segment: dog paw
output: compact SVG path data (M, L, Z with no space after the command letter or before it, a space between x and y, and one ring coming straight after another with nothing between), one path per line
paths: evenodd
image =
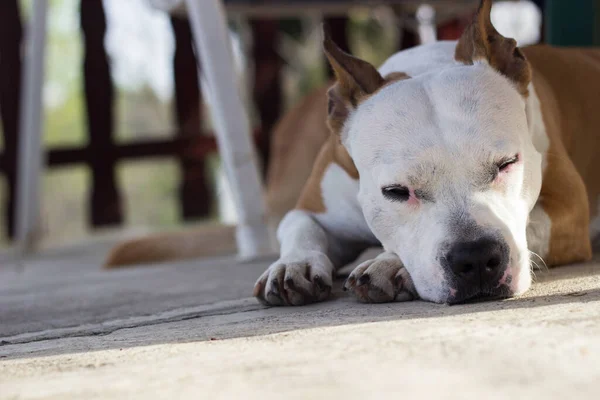
M365 262L356 267L349 276L344 285L344 290L348 290L354 293L359 301L367 303L378 303L396 301L409 301L418 298L412 279L398 257L394 255L385 255Z
M272 306L301 305L322 301L328 298L331 292L334 268L327 256L320 254L300 257L288 257L280 259L269 267L256 282L253 295L263 304Z

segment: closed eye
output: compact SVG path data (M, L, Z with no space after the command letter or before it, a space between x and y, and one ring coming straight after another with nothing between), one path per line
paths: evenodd
M519 161L519 157L518 154L513 157L506 159L503 160L497 164L498 171L501 172L506 171L510 165L517 163Z
M410 192L408 188L404 186L398 185L394 185L390 186L382 187L382 193L385 198L391 201L397 201L402 202L407 201L410 197Z

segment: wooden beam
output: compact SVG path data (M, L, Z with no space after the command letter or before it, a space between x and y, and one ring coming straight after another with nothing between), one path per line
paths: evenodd
M15 207L17 164L17 142L19 127L19 120L21 97L21 92L20 88L22 64L21 54L22 32L21 16L17 0L0 0L0 108L4 139L4 146L3 169L5 173L7 185L7 201L5 205L6 220L8 224L7 231L9 237L14 237L15 231Z
M84 80L87 122L89 137L90 147L94 149L89 155L90 164L92 172L91 208L90 221L93 226L113 225L121 223L123 219L120 198L116 184L114 163L115 148L113 142L113 116L114 91L110 73L108 59L104 45L104 40L106 29L106 20L102 0L81 0L80 7L81 26L84 38Z
M183 138L192 138L200 136L202 127L201 96L198 78L198 65L194 52L191 30L188 20L183 18L171 17L171 24L175 39L175 52L173 60L173 71L175 87L175 108L174 112L178 129L178 134ZM179 188L179 197L183 219L188 220L208 216L211 210L213 196L212 191L208 183L208 171L203 157L196 157L192 154L178 153L182 179Z
M134 162L141 159L184 157L199 159L217 151L216 139L210 133L206 136L184 137L177 137L173 139L155 140L138 140L134 142L115 145L111 156L115 162ZM81 147L59 147L49 149L46 156L47 166L53 168L81 164L90 165L91 154L96 150L89 146ZM9 160L6 153L0 153L0 170L5 171ZM260 131L256 129L254 142L258 142L260 135Z
M270 156L271 131L278 120L282 110L281 70L284 62L279 55L277 49L279 42L279 20L253 19L250 21L253 38L252 56L254 64L254 79L253 96L260 120L262 135L258 143L259 156L261 157L262 176L265 177Z

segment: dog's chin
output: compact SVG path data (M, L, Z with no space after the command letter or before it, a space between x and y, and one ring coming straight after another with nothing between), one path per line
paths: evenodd
M526 292L531 287L531 275L528 269L509 275L510 280L506 284L502 284L497 287L491 288L475 289L458 292L450 289L447 300L443 302L450 305L455 304L467 304L504 299L520 295Z
M488 301L501 300L514 296L515 294L507 285L490 290L475 290L457 294L449 297L445 303L449 305L462 304L470 304Z
M524 293L530 289L532 283L532 279L531 272L528 265L526 268L521 268L519 272L513 275L509 288L513 295L520 295Z
M458 292L452 289L448 290L445 295L439 296L420 296L421 299L427 301L440 304L454 305L463 304L470 304L488 301L500 300L512 297L516 295L509 286L504 286L488 290L484 290L476 289L468 291L464 291Z

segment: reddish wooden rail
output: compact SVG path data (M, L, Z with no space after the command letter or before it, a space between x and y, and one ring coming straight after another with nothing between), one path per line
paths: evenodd
M120 161L134 160L151 158L174 157L172 156L200 159L217 150L217 145L214 137L208 132L206 136L186 137L177 137L173 139L164 139L138 140L134 142L115 145L113 152L107 155L113 163ZM96 150L90 145L83 147L55 147L48 149L46 156L46 166L51 167L56 167L81 164L89 164L92 152ZM5 170L8 166L9 160L6 153L0 153L0 169ZM254 136L257 143L260 136L260 130L256 130Z

